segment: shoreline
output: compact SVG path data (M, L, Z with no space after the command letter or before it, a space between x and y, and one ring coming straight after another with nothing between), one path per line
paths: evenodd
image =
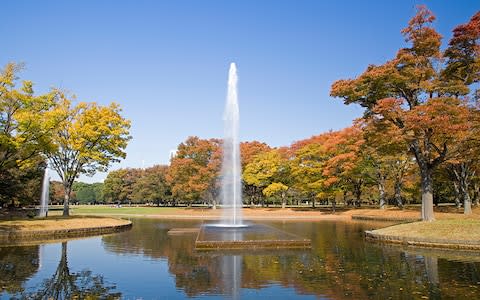
M88 217L74 216L69 218L60 218L52 217L45 219L19 220L13 221L0 221L0 242L2 246L12 244L23 244L32 242L57 240L86 237L114 233L129 230L132 226L132 221L123 219L99 217Z
M431 238L427 238L419 234L413 237L404 237L393 234L386 234L377 231L387 228L393 228L400 225L417 226L425 223L420 220L420 212L416 210L389 208L384 210L376 209L354 209L338 211L334 214L332 212L324 211L286 209L272 208L243 209L243 218L247 221L269 221L302 222L338 221L349 222L370 222L389 223L382 228L375 231L365 231L365 238L371 242L407 245L407 246L424 247L443 249L476 250L480 250L480 240L473 239L456 241L452 239ZM150 218L170 220L221 220L221 209L217 210L200 209L202 210L183 209L176 213L160 214L134 214L110 213L96 214L105 216L110 215L115 215L123 217L129 217ZM463 214L454 212L436 212L437 219L443 221L453 220L459 221L467 219ZM480 221L479 209L470 219ZM469 236L467 232L460 231L459 235L464 236ZM458 227L451 227L458 231ZM429 233L436 233L433 230ZM91 213L81 215L90 215ZM396 224L391 225L392 222Z
M247 221L319 222L326 221L361 222L385 222L385 226L380 229L365 232L365 237L368 241L422 247L473 250L480 250L480 237L470 235L465 228L457 224L463 222L473 222L475 226L480 226L480 209L475 209L475 213L471 217L466 217L462 214L454 212L436 212L437 224L448 223L439 231L433 227L422 232L416 232L415 228L425 226L432 223L419 221L419 211L410 209L401 210L394 208L388 208L384 210L368 208L341 210L335 213L325 210L263 208L247 209L242 209L243 219ZM38 241L91 236L118 232L131 228L132 222L124 218L150 218L168 220L187 220L210 221L220 220L222 216L222 209L163 209L153 210L140 207L124 209L120 208L106 210L99 207L86 207L72 210L72 217L67 219L60 216L51 216L46 219L39 219L16 221L0 221L0 242ZM68 224L61 225L57 224L57 228L47 229L38 227L34 230L15 228L15 222L22 222L26 224L57 222L64 220L88 221L73 227ZM112 220L120 223L95 226L97 222ZM398 234L401 226L412 226L406 233ZM459 239L448 237L448 232L454 232L454 237L460 237ZM396 225L391 225L392 221Z

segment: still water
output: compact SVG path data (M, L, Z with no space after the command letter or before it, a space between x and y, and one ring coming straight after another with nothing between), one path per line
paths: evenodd
M130 231L104 236L31 246L0 247L0 299L86 299L180 299L189 298L212 299L274 299L419 299L480 299L480 254L449 251L437 251L373 244L363 241L363 231L381 226L377 223L326 222L269 222L268 225L312 240L313 250L282 251L198 252L194 250L195 234L167 235L168 229L200 226L200 221L170 221L151 219L133 219L134 225Z

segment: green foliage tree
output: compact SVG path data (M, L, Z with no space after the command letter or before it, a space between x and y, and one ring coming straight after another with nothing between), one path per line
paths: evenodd
M140 199L143 201L152 202L156 202L158 207L162 202L166 202L169 198L171 194L170 186L168 184L166 180L166 174L168 167L164 165L156 165L146 169L141 172L141 176L137 179L133 186L133 190L132 191L134 199Z
M104 181L103 190L104 199L108 202L112 203L118 201L122 202L127 200L127 195L126 195L123 182L126 175L127 171L126 169L118 169L120 170L115 170L108 173L107 177Z
M76 195L71 198L82 204L93 203L100 203L104 202L103 195L103 183L94 183L90 184L81 182L74 182L72 188L72 192Z

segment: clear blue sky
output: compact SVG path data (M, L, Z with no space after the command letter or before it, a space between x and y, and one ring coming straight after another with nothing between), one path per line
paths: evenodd
M453 27L468 20L480 8L479 1L332 1L220 1L32 1L14 0L1 2L0 47L0 65L13 61L27 63L20 77L34 81L39 94L54 86L69 90L76 95L79 101L116 102L121 104L125 116L131 120L133 139L127 149L127 159L115 167L141 167L143 159L146 166L168 162L169 151L192 134L204 138L223 137L222 120L229 62L236 62L239 72L239 97L241 120L241 140L259 140L274 146L281 146L332 129L339 129L350 125L353 119L363 114L359 107L347 106L329 97L330 86L336 79L355 77L371 63L382 63L395 55L397 50L405 45L400 32L415 12L415 4L426 4L437 16L436 27L446 40L450 38ZM87 182L103 180L106 174L98 174L92 178L80 178Z

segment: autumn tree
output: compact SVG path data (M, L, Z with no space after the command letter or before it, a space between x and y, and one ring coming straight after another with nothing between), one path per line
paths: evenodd
M218 153L220 145L218 140L206 140L195 137L189 137L185 142L181 143L178 147L176 155L171 159L171 163L166 175L166 179L172 190L173 197L185 201L190 205L195 201L207 196L205 193L212 192L218 179L220 165ZM216 197L210 196L211 199Z
M137 199L144 201L156 202L158 207L161 202L167 200L171 193L169 185L166 180L166 174L169 166L161 165L156 165L154 166L140 171L140 177L136 181L133 186L132 194L133 194L132 198Z
M280 195L282 202L282 207L285 207L286 203L285 193L288 189L289 171L289 167L288 162L282 151L278 149L272 149L270 151L258 154L249 164L247 164L243 172L243 179L246 184L254 186L263 192L263 194L267 196Z
M273 182L265 188L262 191L263 194L268 197L280 196L283 210L286 206L286 192L288 191L289 187L284 184L280 182Z
M22 65L9 62L0 73L0 203L10 201L16 203L34 202L39 199L39 193L31 190L39 183L34 180L40 177L45 167L45 158L41 155L51 147L50 139L53 130L61 119L55 118L58 98L58 94L55 90L37 97L34 93L32 81L22 81L19 86L17 74L22 69Z
M62 92L61 95L60 108L58 113L63 121L53 129L52 139L53 149L46 153L50 163L51 168L57 172L64 186L64 204L63 215L69 215L69 205L73 183L81 174L92 175L99 171L106 171L111 164L118 161L127 155L124 151L130 138L129 134L130 122L121 116L121 110L118 104L113 103L107 106L101 106L95 103L80 103L74 107Z
M243 177L243 172L247 166L254 160L257 155L270 151L271 149L267 144L256 141L250 142L244 142L240 143L240 151L241 159L242 175ZM252 184L248 184L245 180L242 180L244 195L250 199L250 203L252 208L256 199L260 199L263 191L256 186Z
M475 83L476 79L464 80L462 89L456 88L457 95L452 96L450 92L446 93L445 87L448 80L442 73L451 64L449 59L446 67L441 64L442 54L440 50L441 36L430 26L436 17L424 6L420 6L416 15L410 20L408 26L401 31L412 47L400 49L395 58L380 66L370 65L365 72L355 79L341 80L335 82L332 86L331 96L343 98L345 104L356 103L366 108L366 116L376 115L380 118L384 118L402 130L402 135L408 145L410 152L414 155L421 174L422 198L422 219L426 221L434 220L433 207L433 197L432 174L436 167L448 159L449 150L454 137L460 130L465 130L465 106L455 98L468 93L470 83ZM472 51L473 60L462 60L462 71L467 66L474 70L478 60L478 51ZM466 47L460 42L452 42L462 50ZM464 36L466 31L458 30L458 36ZM478 49L475 39L473 49ZM452 63L459 61L456 55ZM470 53L467 49L464 53ZM449 56L448 52L444 55Z
M355 198L356 205L360 205L362 192L363 187L371 182L367 169L371 167L363 150L364 141L362 128L358 125L355 125L336 132L332 132L324 144L325 150L327 156L322 173L324 177L324 189L329 189L333 192L338 191L351 191ZM378 181L378 183L383 183L383 181Z
M380 208L384 208L386 201L385 197L386 191L385 185L388 180L393 181L395 203L399 208L403 208L402 191L404 183L405 177L411 169L413 162L412 157L408 150L408 146L403 139L401 130L396 126L389 122L385 122L383 118L370 117L365 123L363 129L363 134L365 141L363 145L363 151L369 164L371 164L371 174L368 176L377 184L380 198Z
M325 147L325 142L332 134L332 132L328 132L305 140L299 141L291 145L290 150L290 160L289 158L292 181L292 186L298 191L312 200L312 207L315 208L315 198L326 189L324 185L326 179L323 173L326 161L330 158Z

